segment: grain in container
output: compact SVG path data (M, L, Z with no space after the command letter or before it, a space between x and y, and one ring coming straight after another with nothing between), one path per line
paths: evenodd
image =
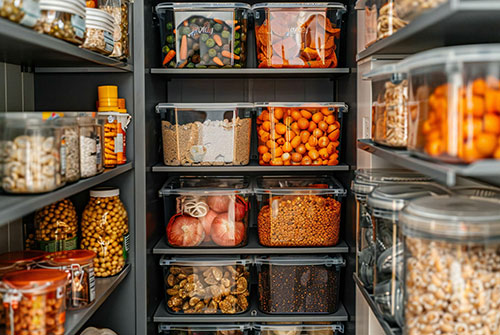
M6 335L35 334L64 334L66 285L68 280L65 272L57 270L47 269L34 269L32 270L24 270L9 273L3 276L0 282L0 288L4 293L3 301L6 313Z
M374 229L375 252L373 289L374 293L374 300L383 316L389 323L400 327L404 326L403 307L403 241L399 219L399 214L406 204L413 199L425 196L450 194L447 189L437 184L431 183L399 183L388 185L378 185L367 197L368 210L371 216Z
M77 118L80 132L80 170L81 178L86 178L91 177L103 172L104 168L103 162L104 140L104 129L102 125L98 124L97 119L89 115L82 115Z
M394 34L401 29L405 27L408 23L408 21L401 18L396 8L396 0L375 0L377 7L378 12L377 21L377 40L384 39Z
M95 299L95 279L93 262L96 256L95 252L88 250L71 250L67 251L62 251L48 254L43 261L38 264L39 268L52 269L63 271L67 273L69 279L66 290L66 305L67 309L72 310L88 307Z
M252 120L250 115L254 104L244 103L223 103L193 104L181 103L167 104L163 103L156 106L156 110L161 116L163 143L164 164L173 166L214 165L245 165L249 164Z
M166 306L169 312L174 313L199 314L239 314L245 312L249 309L250 271L251 259L237 256L182 256L171 258L165 256L160 260L160 264L163 268L166 296Z
M114 20L112 15L105 11L100 9L90 8L86 7L86 37L84 42L81 47L87 49L98 52L105 55L110 55L114 49L114 40L113 36L114 32Z
M87 249L95 252L97 256L94 260L94 269L96 277L109 277L118 274L124 267L126 263L130 246L130 239L128 221L128 215L124 205L119 198L120 192L119 188L105 187L99 187L90 191L90 199L82 214L81 223L81 241L80 245L81 249Z
M465 334L482 333L493 333L498 332L500 308L498 297L500 289L500 271L498 265L500 254L500 201L487 199L475 199L459 196L426 197L411 201L400 214L400 221L403 230L405 249L405 319L404 334L422 334L423 329L432 334L443 333Z
M80 180L80 136L78 123L76 117L64 117L54 119L54 121L61 130L61 171L66 182L74 182Z
M232 177L170 177L159 192L164 202L164 212L166 224L166 239L168 244L173 247L238 247L247 245L249 204L249 198L252 191L250 187L248 178Z
M406 22L411 23L415 19L426 12L438 7L443 4L449 2L449 0L395 0L395 8L398 14L398 17Z
M375 256L374 229L371 217L368 210L366 200L367 196L377 186L383 184L394 184L404 182L427 182L431 179L407 170L395 169L358 169L355 173L355 177L352 183L351 188L354 194L356 201L356 244L357 248L356 255L356 274L367 290L371 292L373 288Z
M38 0L3 0L0 4L0 16L14 22L18 23L27 27L33 28L36 24L40 17L40 8Z
M254 324L253 326L255 335L338 335L345 332L343 324L339 323L317 322L319 323L311 322L266 322L268 323Z
M240 3L219 3L202 2L198 3L161 3L156 6L156 11L160 24L160 42L163 67L178 68L240 68L246 66L247 50L247 40L248 34L247 30L248 16L251 9L248 4Z
M279 3L258 3L252 7L255 17L255 30L258 68L334 68L338 66L339 46L341 31L342 15L346 12L346 8L342 3L330 2L307 3L293 2L288 3L283 2Z
M98 7L112 15L114 28L113 36L114 42L114 46L113 53L109 56L121 59L126 59L129 55L129 48L128 44L129 40L128 29L129 19L128 21L129 5L129 0L98 0Z
M259 241L261 245L268 247L322 247L333 246L338 243L340 234L341 202L346 195L346 191L336 179L328 176L279 176L275 177L258 177L254 191L257 199L259 212L257 220Z
M486 44L482 45L460 46L436 49L411 56L399 63L399 68L409 73L409 134L408 149L414 154L449 163L470 163L486 159L500 159L500 78L500 44Z
M345 103L336 103L332 102L318 103L302 102L292 103L273 102L255 104L259 114L256 120L259 143L259 165L339 165L339 160L341 133L342 115L349 109Z
M215 324L161 324L158 326L159 334L162 335L184 335L188 334L205 335L248 335L253 327L249 324L240 324L220 323Z
M39 0L41 12L41 17L35 28L37 31L62 39L75 44L80 45L84 42L85 38L86 19L85 4L85 0Z
M339 296L341 268L345 266L345 260L340 256L317 256L296 255L292 256L266 256L256 258L255 263L257 267L258 277L259 310L265 313L274 314L331 314L336 312L340 306Z

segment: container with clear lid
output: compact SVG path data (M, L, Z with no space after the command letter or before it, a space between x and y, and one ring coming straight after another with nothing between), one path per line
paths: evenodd
M453 194L464 196L478 198L487 198L500 199L500 188L495 187L491 186L457 186L450 189Z
M8 273L0 280L0 288L4 293L3 303L6 310L6 335L34 334L64 334L65 310L65 297L67 280L67 273L62 271L49 269L35 269L31 270L25 270Z
M372 140L376 143L398 148L405 148L407 145L407 133L408 115L407 111L408 91L408 82L405 74L398 73L396 65L391 64L372 71L364 75L364 78L371 80L372 94Z
M409 134L408 149L415 154L450 163L469 163L485 159L500 159L500 44L486 44L482 45L460 46L436 49L423 52L407 58L399 64L400 69L409 73Z
M39 0L41 12L41 16L35 29L40 32L65 40L72 43L80 45L84 42L85 38L86 19L85 4L85 0Z
M249 199L251 191L248 178L232 177L170 177L159 192L164 202L164 212L166 224L166 235L167 243L173 247L239 247L247 244L247 237L249 206Z
M317 103L304 102L290 103L273 102L255 104L258 110L257 125L259 144L259 165L339 165L342 114L349 109L346 104L333 102Z
M375 0L377 4L378 13L377 22L377 40L379 40L387 38L406 26L409 22L401 18L396 8L396 4L397 0Z
M340 306L339 301L340 277L341 269L345 264L345 260L340 256L317 256L296 255L292 256L266 256L256 258L255 262L258 274L259 308L262 312L272 314L328 314L335 313Z
M252 262L249 258L241 258L237 256L181 256L174 258L170 258L163 256L159 263L163 267L166 296L166 307L172 313L203 314L238 314L249 310L250 280L250 266Z
M160 24L160 42L163 67L175 68L240 68L246 66L247 50L247 40L248 34L247 30L248 16L251 9L250 5L242 3L203 2L197 3L178 3L161 3L156 6L156 11Z
M114 32L114 20L112 15L101 9L90 8L86 8L86 35L85 40L81 47L87 49L101 53L105 55L109 55L113 52L114 46L114 40L113 36Z
M395 0L395 8L398 14L398 17L402 20L409 23L424 13L441 5L449 1L450 0Z
M373 289L373 282L375 258L374 229L371 217L368 210L366 200L368 194L377 186L383 184L394 184L404 182L427 182L431 179L407 170L395 169L360 169L355 171L355 178L352 183L351 188L356 199L356 244L357 248L356 255L356 272L358 277L369 292Z
M498 200L470 198L458 196L442 197L426 197L411 201L400 214L400 221L403 231L405 247L405 319L404 334L422 334L423 328L430 334L446 333L461 334L492 334L498 331L500 310L498 300L500 289L500 269L497 262L500 257L500 204Z
M118 120L121 114L117 112L98 112L98 118L99 122L104 128L104 156L103 154L105 168L112 168L116 166L118 162L118 155L123 153L124 146L123 141L123 135L121 131L121 125Z
M250 324L234 324L219 323L215 324L160 324L158 327L158 331L160 335L184 335L188 334L205 335L248 335L252 328Z
M44 260L38 264L39 267L47 269L54 269L63 271L67 273L69 279L66 291L66 307L71 310L84 308L92 304L95 299L95 279L93 262L96 256L95 252L88 250L70 250L52 253L46 256Z
M113 35L114 43L114 49L110 57L121 59L127 58L129 54L129 49L128 45L129 39L128 31L129 19L129 0L98 0L98 7L112 15L114 22L114 31Z
M79 116L78 120L80 135L80 170L81 178L89 178L104 171L103 158L103 154L102 156L104 140L103 139L104 135L103 126L97 123L97 119L91 116Z
M380 311L385 319L392 324L400 327L404 326L403 309L403 249L401 229L399 225L399 213L409 201L421 197L435 195L446 195L450 192L440 185L432 183L397 183L399 184L383 185L377 186L367 197L368 210L371 216L374 229L375 250L374 271L374 281L373 285L374 299Z
M346 8L342 3L331 2L305 3L301 2L259 3L252 7L255 17L255 28L258 68L333 68L338 67L339 43L341 31L342 15L346 12Z
M277 177L257 177L255 191L259 212L257 221L259 240L260 244L267 247L322 247L333 246L338 243L340 234L341 202L346 195L346 191L337 180L329 176L281 176Z
M74 182L80 180L80 139L78 122L76 118L72 117L63 117L55 120L55 121L61 129L61 171L64 172L64 178L66 182Z
M254 104L246 103L235 103L191 104L180 103L168 104L163 103L156 106L156 110L161 116L162 121L163 151L165 165L181 165L185 166L200 165L245 165L249 163L250 155L251 127L251 112Z
M38 0L4 0L0 2L0 16L9 20L31 28L35 26L40 17L40 8Z
M60 156L61 134L60 129L50 121L46 121L41 118L41 113L10 113L2 119L5 128L2 132L4 155L3 159L2 188L9 193L38 193L49 192L65 184L61 172L61 161Z
M377 0L366 0L362 2L364 2L364 7L361 9L364 10L365 26L364 38L365 42L365 48L366 48L373 44L377 39L377 21L378 15L377 4Z
M342 323L314 322L267 322L269 323L255 324L253 326L255 335L338 335L344 332L344 327Z

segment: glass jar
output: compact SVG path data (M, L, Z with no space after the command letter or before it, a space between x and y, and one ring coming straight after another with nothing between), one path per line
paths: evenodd
M3 0L0 4L0 17L3 17L9 20L31 28L35 26L40 17L40 8L38 0Z
M80 173L82 178L86 178L91 177L100 173L104 170L102 153L103 151L103 129L102 125L97 124L97 120L90 116L80 116L78 119L80 134Z
M113 52L111 56L119 59L128 58L128 6L129 0L99 0L98 3L99 8L106 11L113 17L114 23L114 31L113 35L114 41L114 47Z
M118 274L124 267L127 259L130 246L130 242L127 212L119 197L120 192L119 188L102 187L90 190L90 200L85 209L82 215L81 226L81 248L91 250L95 252L97 256L94 260L94 268L96 277L108 277Z
M472 197L477 198L477 197L482 198L489 198L500 199L500 188L489 186L458 186L451 189L454 194L464 196Z
M81 47L87 49L106 55L110 55L113 51L114 45L113 35L114 27L113 17L105 11L100 9L86 8L86 37L84 42Z
M66 290L66 307L71 310L84 308L92 304L95 299L95 287L94 260L96 256L95 252L88 250L71 250L69 251L62 251L50 254L46 256L44 261L39 263L39 267L64 271L68 274L69 281Z
M11 113L2 120L5 122L3 136L5 153L2 186L7 193L39 193L48 192L56 189L64 184L61 172L60 147L61 141L61 131L51 123L43 120L32 113Z
M40 0L41 17L35 29L38 31L75 44L79 45L83 43L85 39L85 31L86 25L85 20L86 16L85 11L85 2L82 0Z
M396 0L377 0L378 7L377 28L377 40L383 39L389 37L408 24L408 21L401 19L398 14L395 4Z
M399 17L406 22L411 22L419 16L427 11L437 7L449 1L450 0L395 0L395 7L397 11Z
M365 48L366 48L373 44L377 39L377 22L378 14L376 0L365 0L364 12L365 22L365 34L364 32L365 40Z
M62 117L64 118L56 119L57 124L61 129L61 171L64 172L64 178L66 182L74 182L80 180L80 140L78 123L76 118Z
M492 334L498 331L500 324L500 305L498 304L500 288L500 269L497 262L500 257L500 204L499 200L481 199L474 199L458 196L426 197L411 201L400 214L400 221L403 230L405 249L405 335L421 334L424 328L428 334L446 333L459 334Z
M430 181L430 178L406 170L394 169L360 169L355 172L355 178L352 183L351 187L356 199L356 244L357 248L356 257L356 272L358 277L368 291L373 290L375 251L374 234L372 220L368 210L366 200L367 196L377 185L384 184L391 184L403 182L415 182Z
M378 306L384 318L393 325L401 327L404 325L402 298L403 253L402 236L398 221L398 214L410 200L425 196L449 194L448 190L434 183L400 183L396 184L377 186L367 197L368 212L371 216L374 229L375 252L373 289L375 302Z
M68 250L72 250L77 248L78 221L76 210L70 199L64 199L60 201L44 207L36 212L34 221L35 227L35 238L38 249L49 252Z
M121 126L118 121L118 118L121 114L117 112L98 112L98 118L99 122L104 128L104 168L112 168L116 166L118 162L118 155L123 153L124 148L123 141L123 136L121 130Z
M65 310L65 299L67 279L67 274L63 271L48 269L35 269L31 270L24 270L9 273L2 278L1 283L2 288L6 290L3 301L6 309L6 335L19 335L28 334L32 335L41 334L64 334Z

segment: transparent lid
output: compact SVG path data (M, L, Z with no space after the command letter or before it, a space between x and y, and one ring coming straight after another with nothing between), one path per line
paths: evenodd
M210 110L227 110L243 108L252 108L255 106L250 103L161 103L156 106L156 112L159 113L163 110L172 109L195 110L203 110L201 111Z
M352 183L352 191L357 194L369 194L378 184L409 182L413 183L416 182L428 182L433 179L414 172L402 169L359 169L355 171L355 177Z
M368 72L363 75L363 80L371 80L390 79L394 82L399 82L406 79L407 75L405 73L401 73L398 68L396 64L389 64L387 65L381 66Z
M163 10L169 9L194 10L192 11L201 10L228 9L240 9L251 10L251 5L244 3L233 3L227 2L229 3L215 2L184 2L180 3L178 2L174 3L164 2L166 3L161 3L156 6L156 12Z
M454 241L495 240L500 240L500 200L472 198L461 196L428 196L411 201L400 214L400 222L403 226L403 234L410 236L422 236L432 238L441 238Z
M314 3L296 2L292 2L288 3L284 2L270 2L268 3L258 3L252 6L252 10L271 8L281 8L288 9L292 8L307 9L319 9L323 8L332 9L336 9L346 11L346 7L342 4L337 2L318 2Z
M109 187L97 187L97 188L90 190L90 196L93 197L97 197L102 198L118 196L120 195L120 190L119 188Z
M257 257L254 264L261 265L293 266L318 265L332 266L334 265L345 266L346 262L344 258L340 255L332 256L325 256L303 255L296 255L292 256L269 256Z
M500 199L500 188L493 187L489 186L459 186L451 189L454 194L471 197L488 198L493 198Z
M331 176L275 176L271 177L258 177L256 180L256 186L254 189L254 194L269 194L288 195L291 193L329 195L345 196L347 192L339 182Z
M250 330L252 327L248 324L159 324L159 331L169 331L173 330L189 332L206 332L229 331L243 331Z
M171 258L166 256L162 256L160 260L160 265L167 265L190 266L218 266L241 265L248 265L252 263L252 260L249 258L242 258L236 255L220 255L206 256L200 255L202 256L180 256Z
M248 194L252 191L251 190L248 177L222 176L173 176L175 177L170 177L159 192L160 196L179 195L183 195L188 194L209 196L214 195Z
M342 333L344 332L344 328L342 324L338 323L334 324L254 324L253 327L255 330L262 331L292 332L294 332L299 328L307 332L314 331L334 331L332 332L338 331ZM274 333L277 334L284 334L282 333Z
M290 108L304 107L307 108L318 108L325 107L333 109L339 109L343 112L347 112L348 108L347 104L343 102L259 102L255 104L255 108L281 107Z

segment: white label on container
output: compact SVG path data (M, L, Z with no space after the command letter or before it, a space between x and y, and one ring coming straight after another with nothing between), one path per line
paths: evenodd
M60 149L60 153L61 169L60 174L63 176L65 176L66 172L66 167L67 151L66 140L65 136L62 136Z
M114 47L114 41L113 36L110 32L106 31L104 31L105 49L106 51L111 52L113 51Z
M97 135L96 138L96 157L97 163L98 165L102 164L101 149L101 145L100 136Z
M75 14L71 16L71 23L74 29L76 37L80 38L78 39L83 39L84 37L86 26L85 19L78 15Z
M118 133L116 137L114 138L115 144L115 153L123 153L124 150L123 145L124 141L123 134L119 133Z
M61 299L64 295L64 288L66 287L62 286L60 287L58 287L56 291L56 299Z
M23 13L24 11L24 15L20 23L21 24L28 27L34 27L35 25L38 21L40 17L40 8L39 3L38 1L30 0L24 0L23 2L22 9ZM2 7L3 0L0 0L0 7Z
M90 267L89 272L89 298L90 302L94 301L95 299L95 278L94 271L93 267Z

